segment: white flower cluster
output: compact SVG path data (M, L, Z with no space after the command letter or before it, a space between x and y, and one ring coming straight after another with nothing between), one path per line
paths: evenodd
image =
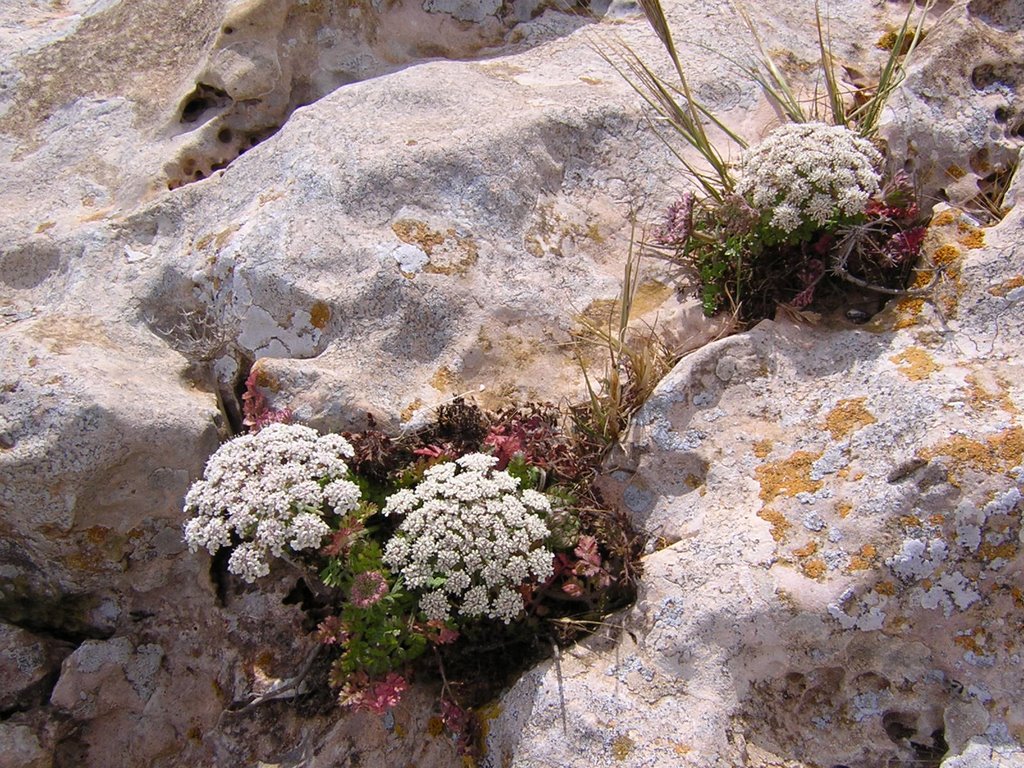
M744 153L737 192L750 200L756 209L772 213L770 226L788 235L807 220L823 226L834 216L852 217L863 212L870 197L879 191L881 155L870 142L845 127L814 123L785 125L773 131L760 143Z
M192 552L203 546L212 554L222 547L230 546L234 536L242 540L229 558L228 569L250 582L270 572L266 554L281 556L286 546L295 551L318 547L331 528L322 519L326 508L341 516L355 509L360 501L360 487L346 479L349 471L344 459L353 456L352 446L338 434L319 436L315 430L299 425L278 423L266 427L257 433L240 436L221 446L208 461L202 479L194 482L185 497L185 512L194 516L184 525L184 537Z
M403 515L403 521L385 549L384 562L400 572L408 588L424 591L418 604L429 619L446 620L454 612L467 619L485 615L509 623L521 613L524 604L518 587L528 579L545 580L553 573L553 553L541 543L550 533L541 515L551 514L550 503L544 495L531 489L520 490L519 481L506 472L492 470L498 458L477 453L429 468L414 490L402 489L388 498L382 513Z

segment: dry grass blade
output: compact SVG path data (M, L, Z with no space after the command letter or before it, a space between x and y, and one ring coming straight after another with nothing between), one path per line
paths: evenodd
M643 332L635 332L630 329L630 318L638 285L639 257L634 254L632 237L618 304L618 318L610 316L604 325L585 317L581 318L583 330L576 342L596 345L606 354L605 375L599 386L595 387L589 375L582 353L577 349L576 357L583 373L589 400L584 406L574 409L576 427L589 439L607 448L616 442L624 431L630 418L644 403L675 362L675 358L665 346L652 327Z
M733 188L734 184L726 161L707 137L702 121L702 116L710 120L741 146L746 144L716 118L706 107L693 99L684 77L681 73L681 87L677 88L666 83L626 44L620 41L601 40L596 46L598 53L677 134L698 151L710 167L710 172L702 171L673 150L689 176L711 197L719 199ZM671 143L659 132L659 137L672 149Z
M915 5L911 3L902 25L897 34L888 58L879 77L879 81L874 93L863 105L846 116L847 122L855 122L861 135L867 137L873 136L876 131L879 118L888 98L904 79L907 65L913 52L922 38L924 21L935 4L935 0L927 0L922 8L916 24L911 33L911 24Z
M743 4L735 1L734 7L753 37L758 50L757 66L740 66L764 91L768 97L789 121L796 123L807 122L807 116L791 88L786 78L764 46L756 27Z
M824 76L832 118L833 124L847 127L848 119L842 93L835 75L830 36L823 31L823 26L819 3L815 1L815 16L822 70Z

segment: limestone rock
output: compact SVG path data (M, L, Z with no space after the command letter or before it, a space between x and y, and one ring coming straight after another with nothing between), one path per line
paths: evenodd
M680 185L675 160L643 121L636 97L591 47L592 35L620 34L660 67L668 66L633 2L590 3L598 18L558 11L556 2L201 0L185 4L153 0L6 4L0 17L0 345L0 619L25 630L74 642L48 703L0 722L0 759L26 765L456 764L451 743L425 737L431 696L415 689L392 720L339 716L328 695L245 705L295 675L311 646L299 574L280 564L257 589L230 580L217 560L184 551L181 497L221 438L239 426L238 388L253 363L274 403L325 429L358 425L368 411L392 427L460 392L474 391L486 406L507 397L574 398L582 386L565 342L578 314L608 306L618 293L632 210L652 220ZM924 303L901 302L869 329L764 327L698 351L666 381L641 420L642 464L621 497L664 547L650 555L638 605L622 619L628 632L598 636L562 658L568 734L553 738L562 721L557 672L543 667L521 680L492 724L492 754L519 765L740 763L768 751L796 760L813 744L849 763L935 751L940 728L971 751L982 736L1018 735L1019 715L1000 688L1010 624L974 631L1013 598L1015 478L1009 476L1020 397L1010 343L1019 332L1018 217L983 233L953 213L946 226L958 254L937 302L953 331ZM694 4L667 1L701 97L752 138L773 119L755 88L718 54L740 58L749 46L726 0ZM650 315L671 320L674 344L696 349L721 330L674 297L672 268L648 262L642 287ZM798 70L817 55L810 6L766 2L756 10ZM883 22L864 0L850 0L832 29L840 55L851 58ZM988 24L984 43L1003 56L1017 33L1008 19Z
M904 87L893 96L882 121L881 131L894 158L912 170L926 200L936 198L964 204L999 185L1005 187L1017 161L1024 124L1024 73L1017 53L1024 44L1024 12L1016 0L959 0L936 22L916 52Z
M48 698L48 687L56 678L63 656L70 652L72 645L36 636L19 628L0 623L0 712L5 714L39 705Z

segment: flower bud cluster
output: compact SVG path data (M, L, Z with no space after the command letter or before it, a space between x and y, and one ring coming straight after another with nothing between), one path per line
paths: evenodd
M268 555L281 556L287 547L294 552L318 547L331 529L322 518L328 509L341 516L355 509L360 502L360 489L348 479L349 471L345 459L353 456L352 446L338 434L320 436L315 430L299 425L277 423L266 427L257 433L240 436L221 446L207 462L203 479L194 482L185 497L185 511L193 516L184 526L184 538L192 552L203 546L213 555L221 548L239 542L229 560L228 569L250 583L269 572Z
M543 517L552 513L547 497L531 489L520 489L518 480L506 472L493 470L498 457L475 453L429 468L416 488L400 490L388 498L382 514L403 516L402 523L384 550L384 561L401 574L407 588L423 591L418 605L430 620L447 620L454 613L465 620L485 616L509 623L521 613L524 604L519 588L525 582L546 580L553 573L553 553L542 544L550 533Z
M760 143L744 153L737 192L750 200L756 209L771 214L769 226L788 235L808 221L824 227L831 219L852 217L864 212L870 198L879 191L881 155L870 142L847 128L819 123L786 124L773 131Z

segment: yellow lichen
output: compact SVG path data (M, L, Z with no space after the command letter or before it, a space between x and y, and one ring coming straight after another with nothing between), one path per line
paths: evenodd
M849 515L853 508L852 504L848 502L844 501L837 504L836 512L841 519L845 519Z
M1007 470L1020 464L1024 458L1024 430L1020 427L1013 427L987 437L984 442L961 435L955 435L948 439L918 452L920 458L927 461L937 456L946 456L952 460L954 472L966 468L992 474Z
M434 248L442 244L445 239L442 233L432 229L424 222L413 219L399 219L392 224L392 229L402 242L419 247L429 258Z
M914 326L919 322L919 318L924 306L924 299L921 297L903 297L895 305L895 310L897 317L893 327L897 330ZM930 277L924 281L922 285L927 284Z
M403 423L409 421L414 415L414 414L424 406L424 402L419 398L417 398L409 403L400 413L400 419Z
M446 392L452 390L453 386L457 380L457 376L446 366L441 366L433 375L429 383L435 389L441 392Z
M811 540L801 547L793 550L793 554L800 558L809 557L817 552L818 548L817 542Z
M980 228L974 227L961 223L960 228L961 234L957 241L967 249L978 249L984 246L984 232Z
M900 373L910 380L917 381L926 379L941 368L926 351L917 347L910 347L897 355L891 356L890 360L898 365Z
M1019 409L1010 397L1009 390L1010 386L1008 381L998 374L992 375L987 371L970 373L964 378L967 384L966 399L973 409L980 411L990 410L993 406L1012 414L1018 413ZM992 388L987 387L986 383L991 384Z
M950 210L944 210L934 216L930 223L934 227L941 227L953 223L956 219L956 215ZM962 176L964 172L960 168L961 176Z
M753 452L756 457L760 459L764 459L770 454L773 447L773 442L770 440L762 440L756 441L753 446Z
M895 594L895 583L888 581L884 581L874 585L874 591L880 595L891 596Z
M822 481L812 479L810 475L814 462L818 460L822 454L805 451L797 451L785 459L760 465L755 470L755 475L761 487L760 498L767 503L780 495L794 496L802 492L813 493L822 487Z
M792 526L781 513L773 509L768 508L764 508L757 513L758 517L770 523L771 525L771 535L775 541L781 543L785 541L787 532Z
M310 311L310 321L313 327L321 330L326 326L330 319L331 315L331 311L329 305L322 301L315 301Z
M620 735L614 739L611 749L613 757L618 761L624 761L632 751L635 746L635 742L626 735Z
M1015 275L999 284L988 289L991 295L999 297L1004 297L1015 288L1024 287L1024 275Z
M858 555L852 555L846 571L853 572L864 570L870 568L870 561Z
M429 718L427 725L427 733L432 737L439 737L444 731L444 724L442 719L437 716Z
M938 266L951 267L961 256L961 251L955 245L947 243L937 248L932 255L932 261Z
M1010 542L997 545L985 542L979 548L978 553L981 558L986 561L991 561L997 559L1009 560L1015 557L1018 547L1016 543Z
M816 558L809 561L803 565L803 572L808 578L817 579L824 575L826 571L826 566L823 560L819 558Z
M876 418L864 406L867 397L840 400L833 409L826 415L825 420L826 427L834 440L840 440L855 431L863 427L876 422Z

